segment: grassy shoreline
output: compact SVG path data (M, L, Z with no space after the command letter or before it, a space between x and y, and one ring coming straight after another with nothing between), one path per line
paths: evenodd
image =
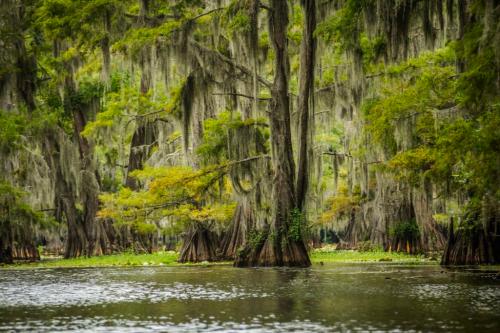
M171 251L148 254L144 254L124 253L92 257L88 258L84 257L69 259L50 259L42 258L42 260L37 262L26 262L0 266L0 269L35 268L65 268L78 267L82 268L99 267L118 267L141 266L194 266L217 265L231 265L232 261L194 263L182 264L177 262L178 253ZM332 250L316 249L309 254L313 265L327 263L374 263L378 262L385 263L426 264L434 264L439 262L420 255L410 255L402 253L377 251L369 251L363 252L351 250Z

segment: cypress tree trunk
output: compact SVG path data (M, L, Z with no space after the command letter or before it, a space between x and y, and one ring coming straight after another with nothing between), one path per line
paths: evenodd
M453 219L450 220L448 239L441 261L441 265L468 265L491 264L496 264L500 263L500 242L498 232L498 223L500 216L498 210L498 203L492 197L485 197L482 201L482 210L480 216L474 216L472 226L466 216L457 230L454 230L454 226Z
M1 229L0 236L0 263L8 264L13 263L12 243L12 239L10 223L8 220L4 220L2 224L0 225ZM8 212L2 212L2 215L8 216Z
M273 169L273 186L272 201L274 205L270 225L266 226L261 230L257 242L250 242L236 259L235 266L309 266L310 262L305 245L300 235L296 237L290 237L289 231L292 221L292 212L295 208L295 170L292 147L288 87L289 65L287 50L288 5L286 1L274 0L271 3L271 10L269 16L269 34L275 53L274 69L275 75L272 90L273 99L270 104L269 116L270 120Z
M27 48L25 37L27 26L26 22L32 19L28 4L23 1L4 0L0 2L0 20L2 44L2 49L0 52L0 66L2 69L0 72L0 108L7 110L16 107L17 104L26 106L29 111L33 111L36 107L35 96L37 85L37 63L35 55ZM30 43L38 43L35 40Z
M4 244L0 243L0 263L5 264L9 264L13 263L12 249L8 244Z
M105 36L101 39L100 44L103 59L102 70L102 76L103 80L107 83L109 82L110 74L111 61L110 46L110 39L109 37L111 21L110 14L107 9L103 17L103 22L104 26Z
M178 261L182 263L191 262L214 261L218 260L217 252L218 236L208 227L202 223L194 222L188 229L183 238L183 242Z
M65 108L72 114L75 137L78 142L81 166L81 196L83 207L83 221L86 244L82 244L77 246L70 243L76 240L75 235L82 237L81 231L77 230L77 224L72 222L74 217L68 218L68 241L66 253L66 257L76 257L83 254L89 256L102 254L107 251L101 244L109 244L103 225L96 219L99 203L98 196L100 189L99 178L96 168L93 153L93 148L89 141L81 135L87 122L87 117L83 106L74 97L77 93L71 78L69 76L66 81L66 85ZM78 247L87 245L82 254ZM67 205L73 205L69 201Z
M79 143L80 157L82 165L82 184L83 188L82 192L83 214L83 221L85 228L87 239L87 245L86 254L90 256L94 254L97 230L95 223L95 217L98 207L98 198L99 188L96 181L92 175L93 172L92 167L93 158L91 148L87 139L80 134L85 127L86 121L85 116L82 109L76 105L71 105L74 124L75 134ZM68 253L69 257L73 256L72 253Z
M246 198L242 198L238 204L230 226L224 236L222 240L221 248L222 258L228 260L232 260L236 258L238 254L238 250L244 245L249 236L249 232L255 228L255 220L254 211L252 207L252 202Z
M309 165L309 161L311 150L309 147L310 139L310 130L313 126L310 121L314 115L310 113L315 110L310 110L310 106L313 96L315 54L316 42L313 34L316 27L316 5L315 0L302 0L301 3L305 16L305 21L301 46L300 60L299 97L298 105L299 123L299 152L297 182L297 206L302 209L304 206L308 187Z
M55 174L55 216L56 220L61 221L65 217L67 225L67 235L65 253L65 258L76 257L85 255L87 247L87 236L83 220L76 207L76 187L74 183L69 183L67 178L64 174L61 163L61 158L67 158L67 156L61 156L62 152L61 146L63 138L54 130L50 130L45 137L44 152L49 165Z

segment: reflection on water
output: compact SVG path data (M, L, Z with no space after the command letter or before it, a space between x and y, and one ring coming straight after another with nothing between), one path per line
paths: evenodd
M406 331L452 331L500 332L500 281L496 272L479 273L463 271L449 271L436 266L408 266L385 264L335 264L303 269L238 269L230 267L166 267L65 269L0 270L0 330L39 331L118 331L122 332L165 331L171 332L216 331L280 332L284 331L307 332L387 330Z

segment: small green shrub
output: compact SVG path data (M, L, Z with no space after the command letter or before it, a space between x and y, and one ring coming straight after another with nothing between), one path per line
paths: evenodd
M420 235L420 231L416 222L413 218L412 220L399 223L395 226L391 228L389 233L391 237L408 240L415 239Z
M297 208L295 208L291 211L290 216L290 224L288 230L288 238L295 241L300 241L302 237L302 235L303 227L305 223L305 219L304 214Z
M264 231L258 231L254 229L249 232L247 241L251 248L256 249L263 245L263 244L266 239L267 233Z

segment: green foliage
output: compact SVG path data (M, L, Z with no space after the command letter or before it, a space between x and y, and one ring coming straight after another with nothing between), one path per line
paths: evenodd
M190 42L195 41L247 66L252 62L241 53L253 29L258 28L259 75L272 82L274 53L270 50L269 33L262 25L252 26L252 1L234 0L219 4L198 0L169 1L163 0L149 1L148 15L144 17L138 0L42 0L20 4L26 11L24 20L11 32L9 24L1 25L1 34L6 43L5 50L0 50L0 81L23 72L22 63L34 57L37 69L32 80L16 80L17 85L28 83L36 85L36 110L24 110L21 106L14 110L0 111L0 152L5 156L22 149L39 149L49 129L62 129L73 135L73 107L100 106L97 116L86 114L87 125L82 133L91 143L99 166L101 190L117 191L103 194L100 215L131 225L137 233L146 235L158 231L153 223L165 218L177 232L186 223L201 222L226 224L234 212L231 184L226 174L236 170L236 158L252 157L268 152L269 129L264 119L243 119L237 111L220 112L191 133L203 133L203 143L196 148L195 167L146 168L133 173L145 187L136 191L122 187L133 132L137 125L168 122L172 129L161 144L178 142L180 135L179 122L187 118L189 101L203 96L207 105L215 105L208 96L220 88L225 90L236 81L219 82L218 58L192 48ZM372 0L347 0L336 3L335 13L319 24L315 34L326 41L320 50L315 87L322 91L315 103L320 108L332 108L328 95L347 105L354 92L353 64L362 55L363 71L372 81L363 80L362 120L354 118L346 120L346 135L352 135L352 129L364 128L358 137L344 138L341 122L316 121L318 131L310 147L319 151L341 152L346 146L353 150L344 152L353 162L376 163L367 172L382 171L395 177L398 181L420 186L422 180L430 180L434 189L446 188L447 195L458 194L469 199L462 228L474 230L476 222L486 218L478 207L485 197L500 198L500 103L498 92L497 12L486 13L482 1L473 1L467 12L475 17L466 24L463 39L448 43L447 47L390 65L381 60L390 43L389 36L403 31L386 31L389 26L402 24L400 15L390 22L381 22L371 31L365 31L371 17L363 17L376 3ZM321 179L313 179L311 187L325 189L335 179L338 190L327 202L321 222L344 220L357 210L365 199L354 185L351 193L338 177L347 178L346 167L339 166L340 161L325 153ZM289 88L291 96L298 91L299 52L304 18L299 4L292 2L288 27ZM17 195L5 185L1 190L9 199L8 210L26 221L40 217L27 206L23 195ZM142 70L154 70L162 66L168 83L154 73L154 91L140 92ZM304 230L304 217L296 210L290 212L289 238L297 239ZM109 82L101 82L102 53L110 45L114 51ZM406 235L415 232L407 222L392 233ZM61 94L70 79L75 81L75 91L67 91L64 99ZM261 88L260 97L273 98L267 88ZM249 78L236 69L233 80ZM191 119L203 119L209 112ZM375 154L381 161L370 161ZM169 56L168 64L159 62ZM420 4L409 7L420 10ZM1 15L6 21L9 13ZM179 150L179 142L172 149Z
M91 113L96 110L92 106L98 104L103 94L104 88L104 84L97 79L86 77L80 81L78 89L74 89L73 87L65 87L63 103L65 112L67 117L72 117L75 110L80 110L87 111L89 118L95 116Z
M232 17L228 27L230 31L237 32L246 32L250 31L251 27L250 26L250 18L247 14L240 11L238 11L238 13Z
M46 217L44 213L32 209L25 201L26 192L4 180L0 179L0 233L10 232L10 227L20 227L26 231L33 225L37 225L43 228L47 228L53 226L54 222L51 218Z
M130 266L187 266L205 265L202 263L181 264L177 262L178 257L178 253L171 251L165 252L158 252L151 254L136 254L131 252L127 252L118 254L89 257L82 257L70 259L60 259L29 263L16 264L6 267L15 269L50 268L75 267L107 267ZM413 255L402 252L394 252L390 253L382 251L361 251L339 250L324 248L312 250L310 256L313 264L325 263L376 262L384 261L388 260L394 263L417 264L425 264L436 263L425 258L421 255ZM220 265L227 265L227 262L221 262ZM210 263L210 265L216 265L219 263Z
M156 226L153 224L146 223L140 222L134 222L131 227L131 231L138 234L139 235L144 236L153 235L157 230Z
M60 109L46 109L43 105L41 107L30 113L23 109L14 111L8 111L0 110L0 151L7 153L15 151L17 149L22 149L28 142L34 138L38 138L42 135L49 129L54 128L58 126L66 128L66 120Z
M182 26L182 22L178 21L168 21L156 27L148 27L132 29L125 34L124 38L116 42L113 46L113 50L124 53L126 53L133 57L137 57L141 50L156 43L161 39L169 39L174 32L179 30Z
M227 31L230 36L234 34L243 33L247 33L251 31L251 16L250 18L251 10L251 2L247 1L243 1L233 0L229 4L224 10L223 15L221 15L221 25L226 27Z
M125 266L150 266L157 265L161 266L165 265L172 266L182 265L177 263L178 255L176 252L170 251L158 252L151 254L136 254L132 252L126 252L118 254L89 257L81 257L69 259L63 259L49 260L38 262L18 264L11 266L16 269L23 268L29 268L31 269L35 267L46 268L79 267L102 267Z
M186 90L188 89L187 84L188 78L179 81L179 82L175 87L171 88L170 93L170 97L167 104L166 110L173 115L179 119L183 118L182 117L183 111L182 109L184 96L185 98L189 92Z
M0 149L4 152L8 151L17 147L20 143L22 137L25 133L28 125L28 120L24 115L13 112L9 112L0 110Z
M360 193L355 193L349 194L346 186L339 186L338 193L327 200L328 207L323 213L320 218L320 223L329 223L335 220L341 219L350 215L352 211L358 209L361 201Z
M123 12L125 1L115 0L95 0L91 1L79 0L44 0L37 9L36 14L36 26L43 31L52 40L70 38L76 40L81 47L88 47L93 48L97 47L105 35L110 33L110 30L117 30L119 26L118 19Z
M306 222L305 216L301 210L297 208L294 208L290 213L290 221L288 227L287 234L288 238L294 241L300 241L302 238Z
M224 111L219 114L217 118L205 120L204 125L203 142L197 149L197 154L206 162L214 162L219 163L230 159L228 147L232 131L236 130L243 127L259 127L256 136L256 138L263 146L269 137L269 132L261 128L267 126L265 119L252 119L242 120L239 113L228 111Z
M417 224L415 220L411 220L409 221L405 221L397 223L396 225L389 230L389 235L394 238L402 240L411 240L416 239L420 236L420 231Z
M250 247L255 250L256 249L260 248L264 243L267 237L268 233L267 231L261 230L257 230L253 229L249 231L247 238L247 242Z
M408 62L392 66L386 69L387 76L384 80L379 96L368 100L364 103L363 108L367 123L365 129L375 141L393 155L397 152L399 144L395 135L396 129L408 122L416 119L414 138L417 144L431 144L435 140L434 125L434 113L447 108L456 104L454 99L455 93L455 81L451 79L456 73L453 64L453 54L448 48L431 53L424 53L421 57L409 60Z
M477 20L465 34L462 40L455 42L453 46L458 58L461 62L466 64L466 71L460 76L458 84L458 99L462 105L466 106L473 112L479 112L484 110L492 100L499 101L499 96L497 87L499 66L498 59L495 55L497 51L495 47L498 43L498 39L494 27L484 27L485 20ZM476 13L485 9L479 6L472 7ZM486 15L494 15L487 12Z
M374 244L374 243L369 240L365 240L367 241L359 241L356 245L356 250L360 251L361 252L383 252L384 250L383 246ZM388 257L384 257L384 259L386 258ZM379 259L382 260L382 259L383 258Z
M86 137L92 137L97 138L101 132L107 135L107 130L111 128L118 128L135 120L156 119L159 117L178 112L179 97L178 87L173 88L170 99L163 94L158 93L153 100L151 91L144 94L139 91L137 82L133 81L126 73L117 72L111 75L111 89L103 95L103 106L101 112L97 113L95 120L88 122L84 130L81 134ZM85 94L81 92L79 95L86 96L98 96L95 94L103 92L96 87L90 85L84 89Z
M365 102L364 109L367 122L365 129L373 140L386 149L389 160L379 168L395 175L399 179L418 186L422 177L426 177L438 184L442 184L453 190L466 191L474 196L498 195L498 167L500 160L498 148L500 140L497 128L500 122L499 107L494 93L484 85L494 85L490 68L473 66L475 61L482 65L489 62L481 56L479 60L473 55L470 69L462 74L457 74L452 61L456 58L455 51L459 46L454 45L390 67L385 70L386 74L380 94L375 98ZM411 131L409 146L404 146L396 134L398 130L406 132ZM473 28L470 34L477 37L477 31ZM462 43L467 45L470 41L466 38ZM459 52L458 57L465 57ZM461 115L459 109L463 110Z
M104 88L104 84L100 80L87 77L80 81L77 93L73 96L74 100L71 101L77 105L87 105L91 103L96 100L98 100L103 96Z
M288 19L290 20L287 33L288 38L291 43L295 44L295 48L296 47L300 46L303 31L304 19L303 11L300 5L294 5L291 17ZM292 56L296 55L292 53ZM292 64L292 69L294 67Z
M337 42L340 49L345 50L355 47L357 45L359 37L359 23L364 7L372 0L349 0L334 14L323 22L319 24L315 32L316 35L328 41L333 41Z
M404 263L413 263L417 264L419 263L428 264L431 262L421 255L412 255L402 252L391 252L389 253L381 250L367 251L344 250L340 250L320 248L312 251L311 256L311 261L314 263L321 262L325 263L346 262L373 262L388 261Z
M367 70L371 64L377 62L381 56L382 57L386 50L387 46L387 42L383 36L377 36L373 38L369 38L366 34L362 33L360 37L360 45L363 57L363 64Z
M180 1L176 3L174 2L159 3L156 8L152 8L151 12L159 16L171 16L172 19L161 21L157 24L144 24L144 26L129 29L125 32L123 37L115 42L113 46L113 50L123 53L132 58L137 59L143 50L147 49L154 45L162 44L164 45L175 44L177 40L178 34L184 31L190 31L197 35L207 34L207 30L196 30L197 25L203 26L212 19L211 17L216 16L218 11L210 11L204 8L201 1ZM245 19L239 18L240 23Z
M425 176L429 174L429 171L433 169L436 162L435 150L428 147L416 147L418 148L411 149L398 153L386 163L386 169L392 172L397 179L407 181L414 185L418 185L421 179L421 175Z
M128 188L123 188L117 193L108 193L100 196L103 206L98 216L112 218L119 223L148 223L164 217L170 217L179 223L183 224L195 221L207 223L212 222L223 224L230 222L236 205L228 199L230 189L224 182L221 189L220 181L226 173L224 166L213 166L198 170L187 167L153 168L147 167L143 170L134 171L133 176L147 183L147 190L133 191ZM216 197L220 200L212 204L208 204L208 201Z

